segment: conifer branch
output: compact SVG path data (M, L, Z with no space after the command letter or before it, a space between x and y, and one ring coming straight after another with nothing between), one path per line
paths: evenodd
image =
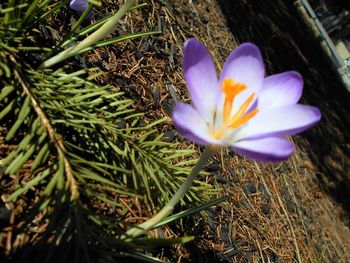
M66 156L66 151L63 140L58 137L49 119L41 108L39 103L28 87L23 77L20 72L16 69L14 69L14 73L21 86L26 94L29 98L36 113L39 117L48 134L51 141L54 145L57 151L59 158L64 161L64 168L70 185L71 195L71 200L75 200L79 198L79 194L78 185L74 177L72 168L69 161ZM12 62L16 65L18 63L12 54L10 58Z

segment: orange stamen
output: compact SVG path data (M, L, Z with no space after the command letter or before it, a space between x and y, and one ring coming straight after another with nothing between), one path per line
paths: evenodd
M254 110L250 112L244 116L236 120L231 124L228 126L231 128L237 128L243 124L245 123L256 115L259 111L258 109L254 109Z
M225 92L225 98L223 112L223 118L224 122L227 122L230 116L232 110L234 98L240 93L246 89L246 85L239 83L234 83L236 82L232 79L227 78L226 80L225 78L222 84L222 90L224 94Z
M241 118L246 112L248 108L252 102L255 96L255 93L252 93L247 99L240 107L233 117L232 117L228 126L234 125L233 124L233 123Z
M230 117L233 106L233 103L236 96L247 88L244 84L240 83L236 83L233 79L228 78L223 80L222 87L222 91L225 95L224 103L223 108L223 123L221 127L211 132L212 136L217 139L222 139L226 133L228 128L235 129L247 122L256 115L259 111L257 108L248 113L246 113L249 108L254 100L255 94L256 93L252 93L243 103L232 117Z

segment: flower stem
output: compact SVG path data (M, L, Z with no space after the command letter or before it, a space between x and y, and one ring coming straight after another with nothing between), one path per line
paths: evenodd
M76 31L83 22L90 12L93 6L92 2L91 4L90 2L87 8L86 8L78 20L73 26L70 32L68 33L71 35Z
M128 10L130 8L136 3L136 0L126 0L124 4L120 8L117 13L110 18L97 30L93 33L77 44L61 52L55 56L43 62L43 63L38 67L42 69L51 67L56 64L72 56L75 56L79 51L91 46L109 34L113 33L117 29L116 24L124 15Z
M194 167L191 172L174 195L162 209L156 214L151 218L143 223L127 231L124 236L126 242L130 241L133 238L135 238L145 233L151 229L162 220L168 216L173 210L177 203L183 198L185 194L192 185L193 181L197 175L206 163L220 148L219 146L215 145L210 145L205 148L203 153L201 154L200 158Z

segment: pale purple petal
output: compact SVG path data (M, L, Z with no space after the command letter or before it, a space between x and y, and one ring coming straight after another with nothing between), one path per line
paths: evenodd
M296 104L299 100L302 94L303 85L303 81L302 77L299 73L294 71L290 71L279 74L273 75L268 77L264 80L263 85L259 93L258 98L258 109L269 108L274 108L283 106L287 105Z
M195 39L190 39L184 44L183 65L184 75L192 101L199 114L208 122L212 122L213 112L215 112L216 102L220 91L218 85L217 75L214 63L208 51L200 42Z
M258 48L254 44L250 43L244 43L238 47L230 54L225 63L220 78L219 82L221 87L222 81L227 78L233 79L236 82L241 83L246 85L248 89L239 94L235 99L233 106L233 112L236 112L240 106L253 92L258 93L262 85L264 78L265 72L265 68L261 54ZM218 104L222 104L222 98L220 98Z
M222 73L220 78L220 82L226 78L231 78L238 82L246 84L250 88L257 88L259 89L261 85L264 78L265 73L265 69L262 57L259 49L254 44L250 43L244 43L232 51L228 57L223 67Z
M221 143L210 136L207 124L205 122L194 108L187 104L181 103L177 103L173 111L173 120L175 127L179 130L180 134L190 140L202 145L215 144L219 144Z
M83 12L87 9L89 4L88 3L86 0L72 0L69 5L71 9L75 10L79 15L83 14ZM87 20L91 20L93 17L93 13L90 11L88 15L86 17Z
M235 143L231 146L233 150L242 155L246 156L251 159L259 161L279 161L286 160L293 153L294 149L293 144L286 140L281 138L270 137L266 138L254 140L245 140Z
M238 141L244 139L254 138L254 139L266 137L290 135L299 133L315 125L321 118L321 114L318 108L299 104L294 105L289 105L281 107L262 110L255 115L246 125L241 127L235 134L235 140Z
M83 13L86 9L88 7L88 3L84 0L74 0L70 2L70 8L71 8L79 13Z

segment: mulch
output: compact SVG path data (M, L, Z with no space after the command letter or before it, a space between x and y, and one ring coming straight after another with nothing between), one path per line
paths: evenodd
M314 137L324 135L322 126L314 132L292 138L296 146L296 153L286 162L274 164L253 162L226 150L217 155L206 168L209 175L203 179L220 187L223 194L231 197L229 201L184 220L184 231L195 236L195 241L185 245L180 245L173 247L179 262L349 262L350 254L350 237L348 213L336 197L329 194L330 189L320 182L320 177L332 182L332 177L326 174L337 171L344 176L346 165L330 169L322 169L317 160L318 153L315 147L310 146L313 142L326 139ZM231 23L232 34L228 26L226 19L218 4L212 0L194 1L176 0L170 1L150 0L145 8L128 14L118 25L117 34L152 31L161 28L162 34L119 43L110 47L98 49L84 56L85 64L100 67L104 73L98 80L101 84L109 84L124 92L126 97L131 98L135 101L134 107L145 114L146 122L169 116L169 124L158 127L159 131L165 133L169 141L181 141L185 144L189 144L178 135L171 124L170 118L173 105L177 101L190 102L183 77L181 65L183 43L190 37L195 37L205 44L210 51L219 71L227 55L237 45L238 41L256 40L258 45L263 43L246 33L239 33L256 26L257 21L245 21L233 28ZM12 227L5 227L0 234L0 246L6 250L13 249L15 242L11 244ZM117 9L121 1L104 1L104 8L96 10L101 13ZM272 57L283 50L275 50L272 56L262 45L266 63L271 71L271 65L277 67ZM345 136L346 131L340 121L335 123L333 128ZM307 100L314 92L309 91L303 102L315 105L315 100ZM180 230L165 231L167 237L179 235ZM171 258L161 250L154 253L165 260ZM301 74L307 75L306 84L309 80L308 68L301 68ZM333 112L326 114L327 118L334 115L341 120L343 115ZM342 151L344 163L349 160L347 153ZM6 145L0 135L0 146ZM319 70L315 65L311 70ZM10 221L16 215L12 214Z

